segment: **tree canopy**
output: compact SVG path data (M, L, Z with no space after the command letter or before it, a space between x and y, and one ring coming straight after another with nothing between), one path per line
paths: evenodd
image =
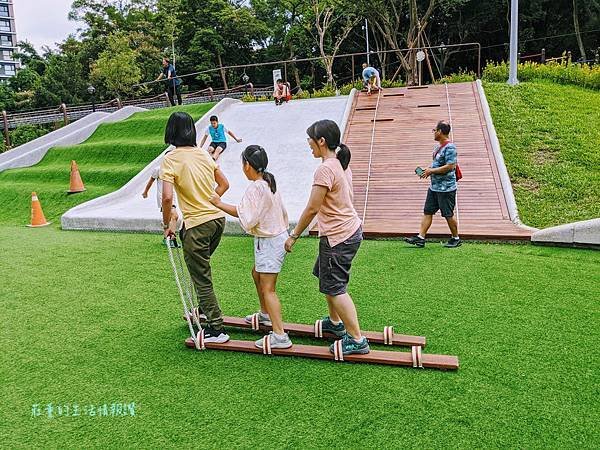
M359 70L363 59L333 58L337 55L366 51L364 22L367 18L372 64L380 69L385 78L413 81L416 75L415 52L400 49L478 42L482 45L482 60L500 61L507 58L509 34L510 0L344 0L74 0L69 17L83 23L79 35L67 37L54 51L45 47L40 55L28 42L20 42L18 55L23 67L7 84L0 86L0 106L6 109L19 109L89 101L88 86L94 84L99 100L134 96L147 92L132 86L158 77L162 57L173 59L179 75L202 72L184 80L184 89L223 88L241 84L242 74L247 74L255 85L270 84L272 66L234 70L220 69L228 66L282 60L298 60L284 65L285 75L292 85L308 88L350 81L354 69ZM573 53L573 60L595 58L600 41L600 0L531 0L520 4L519 50L523 55L540 53L542 47L548 56L558 56L568 49ZM476 54L465 46L427 52L430 72L434 77L460 70L475 70ZM166 86L157 83L148 88L157 94ZM321 61L304 63L301 59L319 57Z

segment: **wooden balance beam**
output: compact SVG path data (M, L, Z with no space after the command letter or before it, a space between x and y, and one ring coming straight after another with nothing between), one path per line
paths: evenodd
M222 344L212 343L201 343L199 350L205 349L283 356L291 356L345 362L365 363L422 368L427 368L445 370L458 370L459 364L457 356L422 354L420 346L413 346L411 353L403 352L372 350L367 354L340 355L339 347L336 343L336 352L332 354L328 347L294 344L290 349L271 349L264 345L268 340L268 335L263 342L263 349L256 347L254 341L232 340ZM197 348L196 344L190 336L185 341L186 347ZM198 333L198 341L201 333Z
M367 337L370 343L409 347L416 346L425 347L427 339L423 336L416 336L397 334L393 332L393 327L385 326L383 332L361 331L362 334ZM284 330L291 335L306 337L337 339L339 338L332 333L328 333L319 331L319 320L313 325L290 323L284 323ZM272 331L272 327L259 324L255 319L254 324L246 322L244 318L232 317L224 316L224 325L237 328L250 329L267 333ZM202 318L200 321L205 322Z

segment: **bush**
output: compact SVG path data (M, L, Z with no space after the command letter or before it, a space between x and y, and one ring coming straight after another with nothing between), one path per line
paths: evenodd
M10 131L11 148L14 148L24 144L48 133L50 131L46 127L37 125L22 125ZM7 150L4 140L3 138L0 147L0 153Z
M241 97L241 101L246 102L255 102L257 101L256 97L250 94L246 94Z
M476 74L473 72L460 71L460 72L452 74L436 80L435 84L455 83L468 82L476 80Z
M294 95L293 96L294 99L309 99L310 97L310 92L307 90L301 90L301 91L297 93Z
M566 62L562 64L555 62L551 62L544 64L533 62L526 62L518 64L518 77L520 81L547 80L561 84L575 85L593 89L600 90L600 66L591 67L586 64L579 65ZM486 66L483 72L483 78L488 81L497 82L504 82L508 79L509 69L509 64L506 62L499 63L489 62Z

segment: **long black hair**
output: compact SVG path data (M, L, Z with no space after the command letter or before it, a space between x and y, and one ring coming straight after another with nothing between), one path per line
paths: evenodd
M196 130L194 120L188 113L182 112L173 112L168 120L165 131L165 144L172 145L176 147L183 147L187 146L194 147L197 145Z
M309 137L315 141L324 138L328 148L331 150L336 152L336 156L345 171L348 167L351 159L351 153L349 149L345 144L341 143L341 133L337 124L331 120L325 119L313 123L306 131Z
M250 145L242 152L242 160L246 162L260 174L261 174L263 179L268 185L274 195L276 192L276 183L274 175L266 170L268 163L268 157L264 148L258 145Z

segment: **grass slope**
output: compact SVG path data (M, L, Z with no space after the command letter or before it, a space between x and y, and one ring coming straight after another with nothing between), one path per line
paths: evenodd
M155 110L138 113L121 122L101 125L87 141L79 145L52 148L40 163L28 168L10 170L0 173L0 202L3 206L0 224L21 225L29 223L31 192L35 190L40 198L45 215L48 220L58 223L62 214L72 207L89 200L114 191L124 185L164 149L164 128L169 115L176 110L182 110L189 113L197 120L212 107L212 103ZM64 192L69 189L70 168L70 160L77 161L87 192L69 196Z
M364 329L378 329L393 323L399 332L428 336L427 352L459 355L462 369L454 373L216 352L195 353L182 345L187 332L164 249L158 236L65 232L50 228L32 230L3 226L4 236L26 236L0 248L0 319L2 323L0 365L1 388L0 433L7 448L235 448L321 448L599 448L599 421L600 319L598 274L600 270L600 253L583 250L472 244L452 252L431 243L422 251L394 241L365 241L355 263L351 287ZM252 239L225 237L213 260L216 289L226 314L242 315L257 309L251 278ZM310 323L326 311L325 304L310 273L317 246L315 239L302 239L286 262L279 284L286 319ZM101 405L114 402L136 402L136 417L66 417L49 419L43 408L49 404ZM30 417L34 403L42 407L41 417ZM236 334L251 340L255 334Z
M526 224L541 228L576 221L600 217L600 98L600 92L578 87L559 85L548 82L525 82L513 88L504 83L485 83L485 90L502 150L512 182L521 218Z

